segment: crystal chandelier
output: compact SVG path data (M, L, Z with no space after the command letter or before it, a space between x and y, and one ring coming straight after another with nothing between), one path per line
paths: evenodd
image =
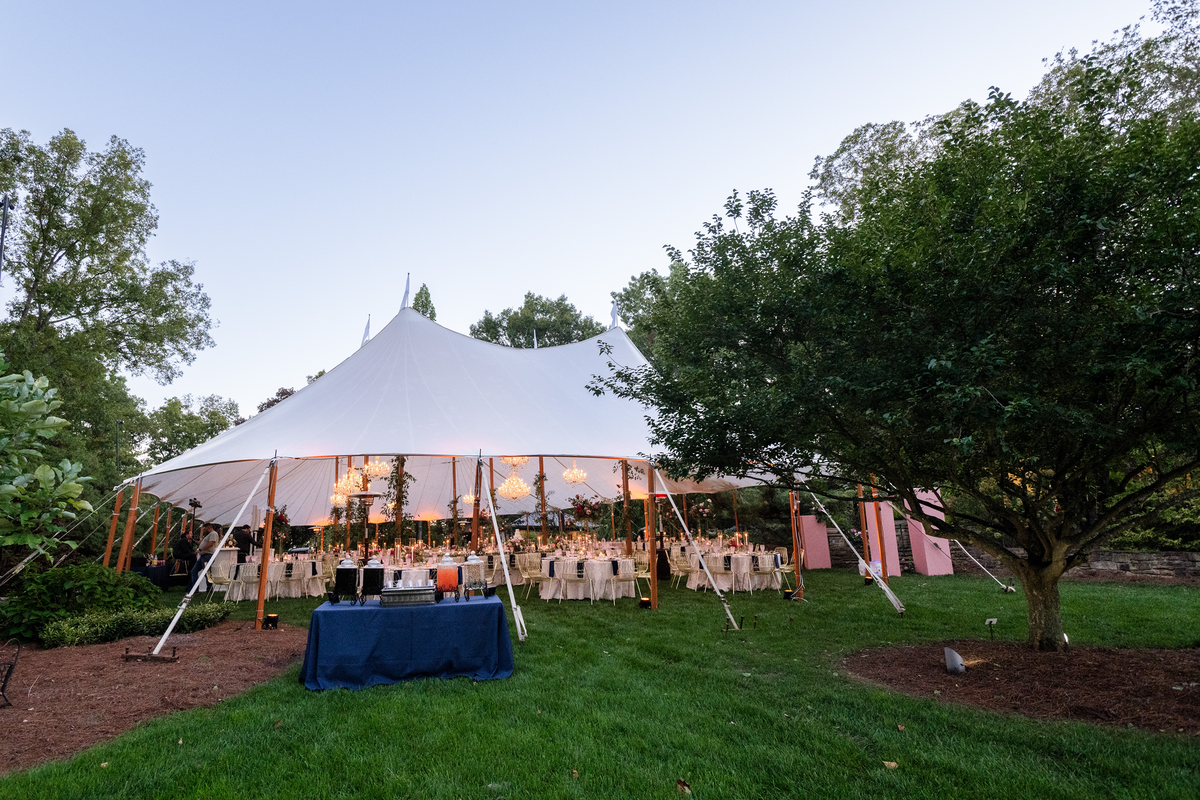
M338 506L346 504L347 500L347 496L344 493L336 492L329 497L331 505Z
M500 458L501 461L514 469L518 469L528 463L530 459L528 456L506 456Z
M466 494L461 497L461 502L465 505L473 505L476 499L473 494Z
M516 473L515 468L497 489L497 493L505 499L514 502L529 495L530 493L530 487Z
M351 469L336 482L334 488L337 493L345 495L349 495L362 490L363 484L362 476L356 471Z
M376 459L363 465L362 471L371 479L379 479L388 475L391 471L391 466L386 462L379 461L376 457Z
M570 484L579 484L587 481L587 473L577 468L575 459L573 459L572 467L563 473L563 480Z

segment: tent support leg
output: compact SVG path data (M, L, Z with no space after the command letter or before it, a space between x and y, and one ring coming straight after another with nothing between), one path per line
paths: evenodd
M662 481L664 490L678 519L683 527L683 530L689 544L697 555L699 563L708 577L709 582L717 596L721 601L728 618L730 626L735 630L740 630L740 626L733 616L727 600L715 582L702 555L696 546L689 529L678 509L670 492L666 487L666 482ZM650 478L651 496L653 496L653 477ZM651 466L651 475L656 474L656 470Z
M272 551L272 530L275 513L275 495L277 479L277 462L273 459L269 467L268 499L266 512L267 516L265 521L261 559L255 622L255 630L261 630L264 613L265 596L268 586L268 574Z
M152 653L158 655L196 591L198 586L205 580L208 572L212 565L212 559L210 559L198 577L196 582L182 600L174 617ZM240 522L247 507L258 491L268 472L274 469L276 459L272 459L270 466L262 472L255 486L249 494L217 547L217 553L222 549Z

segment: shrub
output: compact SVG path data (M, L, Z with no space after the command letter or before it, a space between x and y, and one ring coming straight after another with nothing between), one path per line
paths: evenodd
M164 632L176 612L174 608L160 608L151 610L125 610L113 612L94 612L56 620L46 625L42 632L42 644L48 648L109 642L132 636L146 635L157 636ZM183 634L211 627L226 619L233 609L225 603L198 603L185 609L175 630Z
M55 620L95 611L137 610L154 608L161 591L153 583L134 573L117 574L113 569L97 564L89 564L53 568L27 578L20 591L0 605L0 633L4 638L15 637L26 639L40 638L43 628Z

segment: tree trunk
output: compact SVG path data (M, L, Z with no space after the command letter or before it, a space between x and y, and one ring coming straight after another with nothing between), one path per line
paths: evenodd
M1058 581L1064 571L1063 564L1051 563L1038 568L1026 565L1020 571L1019 577L1027 599L1029 629L1027 643L1033 648L1044 651L1062 651L1066 646L1063 631Z

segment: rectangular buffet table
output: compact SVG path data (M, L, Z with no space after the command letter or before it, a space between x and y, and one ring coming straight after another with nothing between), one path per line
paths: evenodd
M447 678L465 676L479 680L508 678L514 670L512 645L504 607L498 597L462 601L446 600L433 605L382 607L378 599L370 599L362 607L345 601L335 605L326 602L313 611L300 681L310 690L341 688L355 689L421 678Z

